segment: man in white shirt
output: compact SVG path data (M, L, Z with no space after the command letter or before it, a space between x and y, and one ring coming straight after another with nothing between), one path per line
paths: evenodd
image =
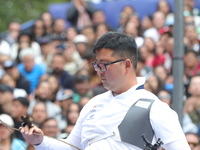
M188 150L190 149L178 120L178 116L169 106L162 102L153 94L145 90L140 82L136 77L135 71L137 64L137 47L134 39L126 34L114 32L108 32L99 39L95 45L93 50L96 54L96 61L92 65L99 76L103 85L108 91L102 94L96 96L89 101L82 110L76 124L71 133L65 141L71 145L62 142L58 142L54 139L33 134L34 132L42 134L44 133L37 127L28 128L28 126L22 127L20 129L25 139L30 143L34 145L37 150L62 150L66 149L73 150L77 149L92 150L140 150L145 149L141 136L143 134L147 135L149 141L153 144L160 138L163 143L162 147L168 150Z

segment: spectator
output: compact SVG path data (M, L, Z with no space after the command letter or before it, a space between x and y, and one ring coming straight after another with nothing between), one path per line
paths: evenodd
M143 37L139 37L138 33L138 29L134 22L130 22L132 21L128 22L127 23L124 28L124 33L125 33L133 37L134 39L135 37L136 43L139 49L142 45L143 45L144 41Z
M52 30L53 16L48 12L43 12L40 17L40 18L43 22L46 29L46 33L49 34L53 31Z
M79 74L77 73L75 76L74 80L75 92L73 98L73 102L78 102L80 101L82 97L87 97L91 98L93 95L92 90L90 86L90 77L89 75L85 75Z
M29 93L30 95L30 83L19 71L17 67L17 65L14 61L10 60L8 60L4 62L3 67L6 72L13 77L16 82L16 83L15 87L20 89L24 89L28 95Z
M198 135L194 133L188 132L189 133L185 133L186 139L191 149L192 150L199 150L200 148L199 143L199 139Z
M13 105L11 111L11 115L14 121L14 127L18 129L20 127L22 122L21 117L22 116L27 116L27 112L29 105L29 100L27 98L23 97L19 97L13 100ZM15 130L15 134L16 138L20 139L24 141L24 139L20 132L16 131Z
M52 25L52 33L51 34L52 38L59 39L62 41L65 40L66 36L66 30L67 26L64 19L60 18L56 18L58 19L55 19Z
M46 29L44 23L41 19L37 19L34 23L32 31L33 36L33 40L37 42L38 43L39 43L41 38L45 36L47 36L46 33Z
M42 124L41 123L41 128L44 134L44 135L55 138L59 138L58 137L60 133L60 131L58 127L58 123L57 120L56 120L53 118L47 118L47 120L46 118Z
M111 27L105 22L101 23L100 23L95 26L95 28L96 40L97 40L104 34L110 31L112 31Z
M141 55L139 51L138 60L136 71L137 77L147 77L147 78L151 75L153 74L153 70L152 67L150 67L146 65L145 66L145 61ZM142 48L144 48L143 46Z
M159 11L158 11L154 13L153 16L152 23L153 21L153 27L146 30L143 35L145 37L149 37L151 38L156 42L159 40L160 36L159 30L161 33L163 26L164 28L165 22L165 16L163 12Z
M190 79L191 77L196 75L200 70L200 64L198 60L198 55L195 51L191 50L189 50L185 52L184 57L184 62L185 72L186 78Z
M41 101L38 102L34 105L33 110L31 116L33 120L33 123L38 126L41 126L44 121L48 118L48 116L45 103Z
M188 37L189 41L190 40L191 45L190 49L191 49L198 53L199 56L200 52L200 43L198 39L198 37L195 26L193 25L186 25L185 28L185 36Z
M78 35L78 33L75 28L76 27L69 27L68 29L67 27L66 33L66 37L67 41L72 42L73 42L74 38Z
M68 111L66 115L67 119L67 126L65 130L66 133L70 134L74 126L75 125L78 118L80 114L80 112L82 108L82 106L78 103L71 103L69 106Z
M53 102L57 101L56 100L56 96L61 87L60 86L60 85L57 79L54 75L49 75L47 79L48 83L49 81L50 89L50 93L49 100Z
M35 91L35 95L34 99L31 99L30 101L30 105L28 110L28 114L31 115L32 113L32 111L34 107L37 102L41 102L45 103L46 107L46 109L48 117L52 117L56 119L59 123L61 119L61 109L60 107L49 100L50 92L51 92L50 90L50 86L48 81L41 81L37 87Z
M55 53L53 56L51 63L51 67L52 71L51 70L50 74L56 76L57 79L62 88L68 88L73 90L74 89L73 80L73 76L69 74L69 73L64 70L64 66L66 62L65 63L65 59L62 53Z
M0 149L5 150L11 150L9 149L16 150L22 150L27 148L25 147L27 147L25 142L20 140L20 139L15 138L12 132L13 131L9 131L12 129L7 129L0 121L0 140L1 138L0 143ZM5 114L1 114L0 117L1 120L5 122L5 123L11 127L14 127L14 122L10 115Z
M79 53L79 55L82 57L80 58L84 58L87 53L89 49L88 41L87 37L81 34L80 34L75 37L73 42L74 42L76 49Z
M89 46L89 48L92 48L93 47L95 42L96 42L95 32L93 26L85 26L81 31L81 33L82 35L83 33L84 37L85 35L88 40L88 42L87 42Z
M63 50L63 54L65 58L66 64L65 62L64 70L68 72L69 74L74 75L77 71L83 67L83 59L81 57L79 52L77 51L75 46L74 43L68 42L66 42L64 48L65 46L64 52ZM79 44L81 45L80 42Z
M10 22L8 26L8 32L4 39L6 41L11 45L9 46L11 46L17 42L17 39L19 35L21 26L18 22Z
M37 42L33 41L33 38L29 33L21 32L18 38L17 43L13 44L11 48L12 49L11 58L13 60L18 62L20 61L19 56L20 51L24 48L30 47L33 49L31 49L33 54L34 54L35 57L40 57L41 53L40 45ZM20 44L26 44L24 47L24 45L21 47L20 48Z
M13 94L13 89L9 86L4 84L0 84L0 114L4 113L9 114L11 113L12 106L13 104L12 105L13 97L14 97Z
M25 90L24 89L16 88L16 82L14 78L10 75L6 73L5 73L0 80L1 84L4 84L10 86L13 90L13 94L14 98L23 97L27 97L28 96Z
M168 2L169 1L164 0L160 0L159 2L158 0L158 4L157 11L159 11L163 12L166 17L167 17L167 16L171 11L170 10L170 6Z
M73 0L72 7L69 8L67 12L67 19L72 25L74 27L79 31L85 26L90 25L92 25L92 15L94 11L94 10L93 6L86 2L87 1L81 0Z
M34 62L34 58L35 58L31 48L26 48L28 49L24 49L21 51L19 56L21 61L22 61L22 63L18 65L18 69L20 73L26 77L26 78L30 83L30 93L34 92L35 88L37 87L39 78L45 73L45 71L41 65L37 64Z
M148 29L153 28L153 26L152 19L153 19L151 15L146 15L148 16L144 16L141 21L142 31L144 35L144 32Z
M161 79L157 76L153 74L154 75L149 76L149 77L146 81L144 85L145 89L155 94L156 96L160 90L163 89L163 85Z
M192 95L187 99L186 100L184 108L184 112L189 114L194 124L199 125L200 121L199 108L200 110L200 97L199 99L200 95L200 76L193 76L190 80L189 86L188 88L188 92Z
M95 10L92 15L92 22L94 26L95 26L101 23L106 23L106 16L104 12L105 11L98 9L100 10Z
M11 54L11 48L8 42L2 39L0 39L0 53L6 55L10 56Z
M172 104L172 97L171 93L168 93L170 92L164 89L162 91L161 89L158 93L158 98L162 101L169 105L171 108Z

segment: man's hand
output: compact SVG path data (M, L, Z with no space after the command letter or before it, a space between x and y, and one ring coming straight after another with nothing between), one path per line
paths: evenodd
M26 141L33 145L38 145L42 143L43 139L43 135L44 135L42 131L42 130L35 126L30 128L29 128L27 124L25 127L20 127L19 129L23 136ZM38 135L39 134L41 135Z

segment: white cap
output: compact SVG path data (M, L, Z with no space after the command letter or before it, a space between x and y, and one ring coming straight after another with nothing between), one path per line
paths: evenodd
M81 34L80 34L76 36L73 41L74 41L75 44L80 43L86 43L87 45L88 41L87 37Z
M14 122L12 118L10 118L12 117L6 114L1 114L0 117L0 123L1 125L1 121L8 125L12 127L14 127Z

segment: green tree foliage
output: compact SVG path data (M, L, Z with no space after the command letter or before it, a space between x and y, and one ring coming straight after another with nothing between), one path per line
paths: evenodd
M13 21L17 21L21 24L30 20L38 18L42 12L48 11L48 8L50 4L55 3L61 3L71 1L69 0L0 0L0 32L7 30L8 24Z

